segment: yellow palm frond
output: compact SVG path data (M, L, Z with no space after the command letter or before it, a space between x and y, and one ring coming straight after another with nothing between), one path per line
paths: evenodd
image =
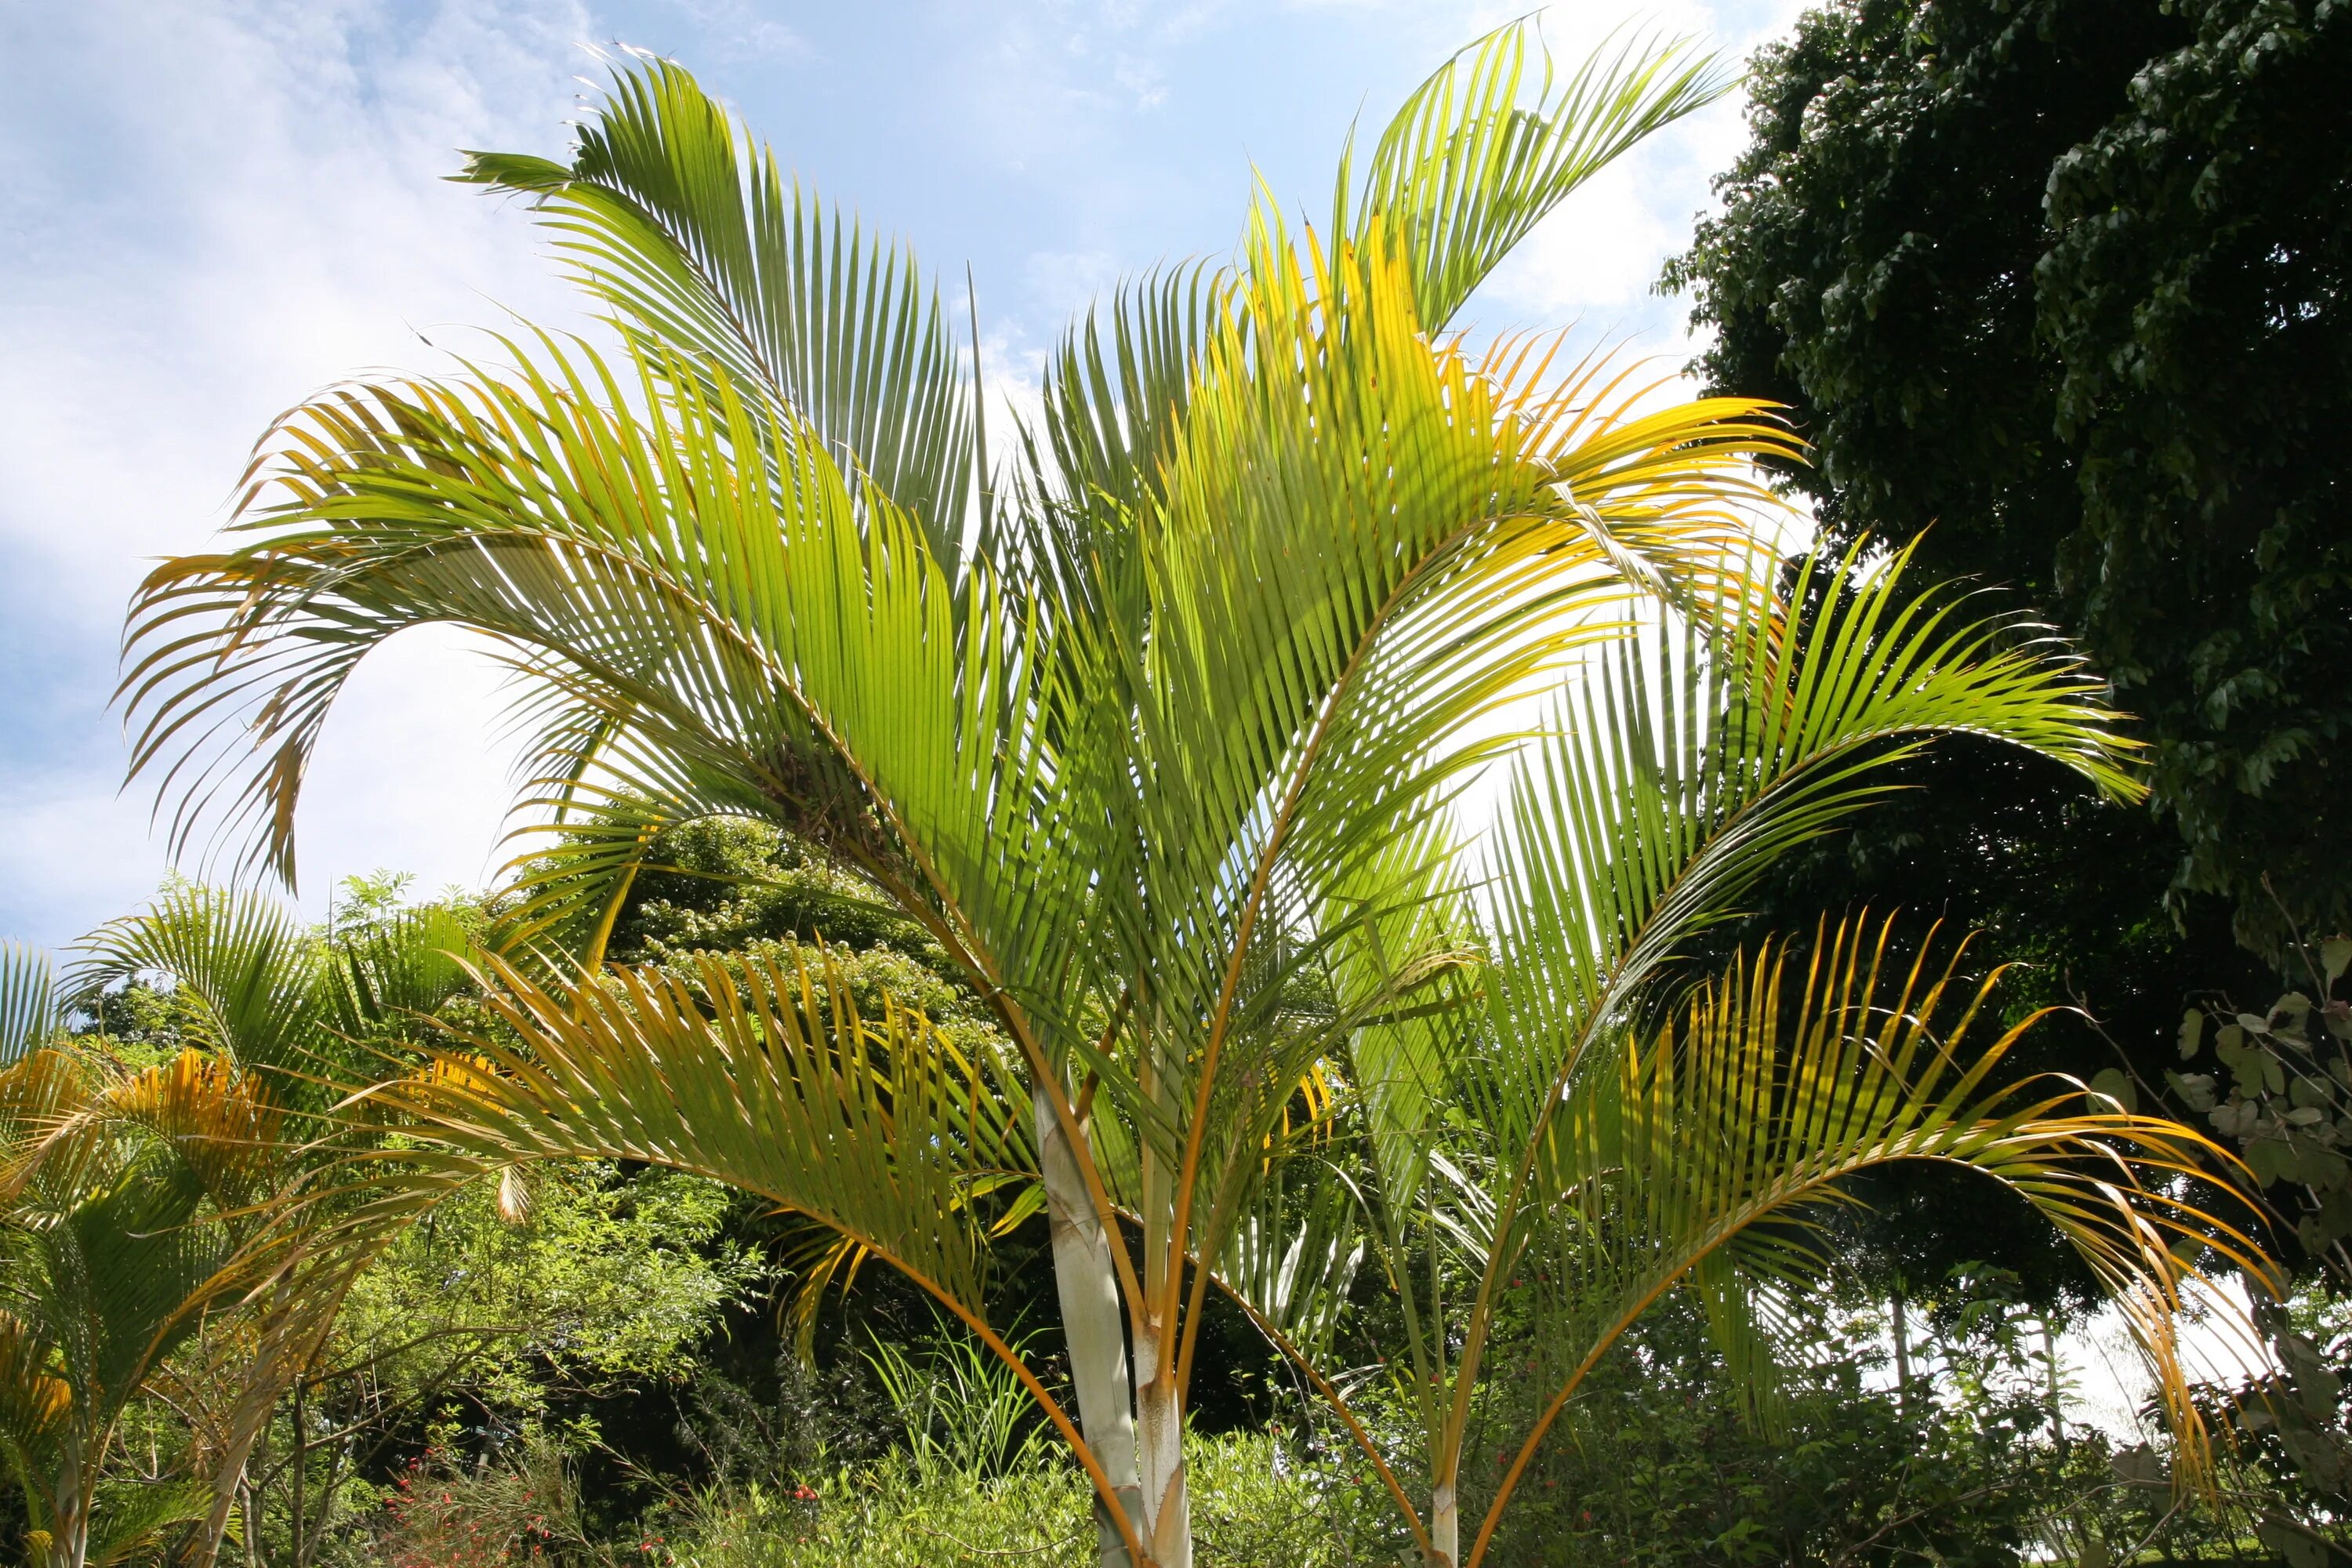
M1777 1288L1811 1287L1827 1262L1788 1221L1849 1200L1841 1184L1882 1164L1927 1161L1977 1172L2032 1205L2080 1255L2135 1332L2180 1446L2180 1475L2193 1479L2209 1461L2210 1438L2184 1377L2174 1331L2188 1272L2179 1254L2208 1248L2260 1279L2271 1269L2246 1235L2179 1196L2180 1178L2235 1163L2200 1133L2168 1120L2124 1113L2073 1079L2019 1079L2005 1073L2007 1055L2039 1014L1977 1043L1999 972L1972 986L1959 977L1966 943L1902 957L1892 949L1892 921L1825 927L1800 969L1785 945L1769 943L1696 990L1651 1037L1627 1039L1578 1095L1542 1148L1537 1176L1543 1215L1539 1249L1554 1304L1546 1318L1570 1371L1519 1447L1466 1563L1475 1565L1536 1445L1593 1366L1663 1292L1739 1275Z

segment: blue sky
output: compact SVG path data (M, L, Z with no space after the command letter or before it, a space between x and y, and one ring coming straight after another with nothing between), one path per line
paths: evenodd
M141 899L168 869L141 788L121 792L124 737L110 705L122 606L147 561L212 539L251 443L276 412L340 376L380 366L421 370L509 309L556 325L578 323L520 212L443 181L461 147L561 153L599 46L623 42L674 56L744 111L806 181L913 242L958 296L970 262L991 374L1018 388L1068 315L1123 273L1232 245L1255 171L1287 202L1320 208L1350 119L1371 129L1445 53L1517 10L1454 0L1144 4L1139 0L1013 0L847 5L720 0L286 0L83 1L0 7L0 935L57 945ZM489 876L506 792L490 676L463 646L414 633L365 669L327 732L299 828L304 903L316 911L335 878L383 866L415 871L425 887ZM1471 314L1487 325L1568 325L1681 361L1681 309L1649 291L1739 140L1738 103L1728 101L1662 137L1589 188L1492 283ZM1793 20L1793 0L1586 0L1546 14L1546 37L1569 58L1622 23L1699 35L1738 58Z

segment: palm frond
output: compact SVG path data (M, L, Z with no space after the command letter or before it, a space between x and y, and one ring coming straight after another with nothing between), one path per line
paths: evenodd
M1330 1166L1295 1155L1283 1163L1274 1180L1256 1190L1252 1205L1226 1231L1223 1255L1213 1263L1215 1282L1246 1308L1254 1321L1310 1365L1323 1359L1336 1337L1365 1247L1355 1194Z
M47 1047L31 1052L0 1068L0 1209L30 1205L53 1214L102 1180L112 1154L98 1111L107 1087L107 1076L82 1053Z
M206 824L247 837L251 854L290 874L292 812L320 724L358 660L403 627L436 620L471 628L503 645L538 692L611 721L593 761L606 778L649 798L763 817L874 879L992 985L1029 977L987 970L993 961L1052 970L1071 910L1034 808L1047 759L1038 737L1070 704L1032 626L1001 614L986 580L969 587L992 607L957 637L948 583L912 525L884 500L854 510L841 472L814 442L792 439L786 413L737 397L717 366L698 381L674 357L632 348L621 376L591 349L541 339L523 378L356 388L296 412L262 463L278 500L247 518L256 539L235 552L178 561L157 572L142 597L126 691L141 724L136 766L159 777L179 845ZM553 757L536 774L576 780L578 758Z
M1671 624L1602 654L1564 701L1551 735L1517 767L1490 864L1496 892L1488 905L1502 978L1493 994L1511 1083L1496 1083L1479 1106L1508 1143L1534 1134L1523 1119L1554 1101L1586 1040L1616 1025L1692 935L1727 916L1771 858L1834 827L1888 792L1887 767L1941 737L1963 732L2007 742L2050 758L2109 794L2128 798L2141 790L2128 765L2135 743L2118 731L2100 683L2068 648L2013 617L1964 618L1965 598L1906 591L1903 552L1883 564L1808 565L1776 599L1709 617L1717 625Z
M1984 1174L2032 1206L2079 1252L2138 1335L2191 1469L2205 1459L2207 1436L2183 1379L2172 1337L2186 1271L2170 1247L2186 1237L2265 1279L2269 1269L2248 1237L2176 1195L2181 1176L2231 1158L2194 1131L2166 1120L2124 1114L2073 1079L2002 1080L2001 1065L2032 1017L1977 1048L1971 1032L1986 1016L1999 972L1971 988L1959 976L1964 942L1941 959L1895 952L1890 922L1826 927L1800 970L1784 944L1769 944L1696 991L1654 1036L1628 1039L1544 1143L1538 1178L1551 1240L1543 1260L1559 1278L1554 1328L1573 1349L1569 1373L1521 1447L1467 1562L1475 1565L1534 1446L1591 1368L1656 1297L1729 1264L1782 1285L1809 1286L1826 1261L1779 1220L1847 1200L1841 1184L1872 1167L1906 1161L1936 1162Z
M329 1016L324 1004L326 960L320 946L287 907L258 893L183 883L166 889L142 911L110 921L81 940L65 982L79 1005L94 1006L100 994L116 984L148 976L164 976L189 1006L186 1026L196 1043L247 1068L261 1069L284 1089L285 1073L307 1067Z
M1230 273L1194 263L1157 271L1126 286L1071 330L1045 368L1042 432L1023 431L1027 469L1021 503L1034 522L1028 548L1038 559L1018 563L1066 620L1098 626L1120 626L1120 636L1139 640L1139 536L1143 510L1157 500L1203 358L1215 333L1231 319L1234 282Z
M880 1020L861 1016L845 973L828 952L796 950L792 961L706 958L683 973L625 966L551 988L494 956L484 960L485 1006L528 1051L482 1036L456 1036L427 1069L365 1090L364 1100L399 1118L408 1146L360 1154L362 1200L336 1221L346 1238L383 1235L465 1181L541 1160L621 1159L701 1174L761 1197L833 1234L826 1277L870 1257L898 1269L969 1327L1019 1381L1074 1449L1133 1550L1133 1529L1094 1455L1035 1372L988 1321L982 1295L988 1229L980 1202L1013 1174L1034 1173L1027 1097L1015 1063L962 1050L921 1016L887 997Z
M412 1028L471 984L464 961L476 946L474 934L455 910L435 905L403 911L337 941L332 957L333 983L329 991L338 1032L350 1037Z
M1333 234L1360 236L1376 224L1399 229L1413 263L1421 319L1434 331L1448 323L1476 287L1542 219L1585 181L1647 136L1712 101L1728 89L1733 79L1687 40L1626 39L1612 50L1603 46L1562 81L1538 42L1541 71L1533 102L1522 104L1532 19L1522 19L1497 29L1458 53L1415 89L1382 132L1359 185L1343 157L1335 205Z
M0 1303L0 1447L16 1476L39 1475L52 1463L73 1412L70 1385L51 1371L49 1348L25 1318ZM12 1247L0 1253L21 1270L26 1261ZM32 1521L37 1527L46 1522L37 1516Z
M0 1067L4 1067L47 1045L62 1024L57 982L49 954L41 950L13 942L0 942Z
M215 1217L237 1215L244 1229L251 1209L268 1198L289 1152L282 1140L283 1113L259 1075L240 1071L229 1061L188 1049L167 1060L109 1083L90 1109L114 1131L133 1130L158 1142L214 1207Z
M95 1497L84 1568L114 1568L155 1548L165 1531L205 1519L213 1500L210 1485L200 1478L176 1479L110 1481L101 1483Z
M981 474L975 377L940 301L906 247L877 238L803 189L680 65L641 56L614 68L610 89L583 124L569 164L522 154L472 153L461 179L529 195L578 283L610 307L623 331L724 369L740 388L760 387L796 410L804 431L859 485L870 482L919 527L935 558L952 574L962 555L970 509Z
M433 1069L371 1090L369 1100L398 1113L413 1136L459 1159L449 1170L496 1169L515 1161L623 1159L695 1173L763 1197L903 1270L961 1314L979 1315L985 1250L973 1188L1000 1172L1033 1168L1025 1142L1027 1103L1009 1064L964 1054L919 1016L888 1002L881 1019L862 1017L837 962L802 952L787 960L702 961L684 974L633 968L551 989L496 958L484 968L487 1008L530 1046L528 1056L485 1037L467 1037L436 1051Z

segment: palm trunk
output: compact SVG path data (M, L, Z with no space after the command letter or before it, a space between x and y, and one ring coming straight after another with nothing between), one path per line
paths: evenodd
M292 1467L289 1527L292 1560L297 1568L300 1568L306 1560L305 1544L308 1537L307 1501L307 1465L306 1378L299 1373L293 1380L291 1417L292 1432Z
M73 1442L47 1500L52 1511L50 1536L46 1553L47 1568L83 1568L88 1550L94 1476L87 1474L80 1464L81 1445Z
M1145 1300L1134 1325L1137 1379L1135 1393L1139 1463L1145 1509L1144 1547L1153 1568L1191 1568L1192 1557L1182 1437L1182 1396L1174 1384L1168 1336L1177 1332L1177 1318L1171 1307L1181 1266L1174 1240L1175 1196L1171 1169L1149 1139L1141 1141L1139 1179L1144 1267L1140 1282ZM1142 1083L1145 1094L1174 1124L1180 1112L1168 1081L1148 1067Z
M1191 1568L1192 1559L1188 1492L1182 1449L1182 1405L1172 1378L1157 1373L1159 1344L1139 1342L1136 1356L1140 1366L1155 1369L1150 1379L1138 1386L1136 1395L1139 1461L1150 1525L1147 1546L1155 1568Z
M261 1568L261 1522L259 1500L255 1486L250 1478L239 1480L236 1494L242 1522L243 1550L247 1568Z
M2062 1404L2062 1384L2053 1335L2047 1317L2042 1320L2041 1330L2048 1387L2053 1443L2063 1450L2066 1442Z
M1139 1474L1136 1427L1120 1301L1109 1245L1076 1158L1049 1100L1042 1093L1035 1097L1035 1121L1055 1279L1083 1434L1139 1535L1147 1529ZM1100 1568L1135 1568L1108 1510L1097 1498L1095 1508Z
M1459 1507L1455 1482L1450 1478L1433 1487L1431 1504L1431 1541L1436 1563L1442 1568L1453 1568L1459 1561Z
M58 1519L57 1532L50 1542L47 1557L47 1568L85 1568L90 1520L85 1512L70 1520Z
M1891 1296L1891 1321L1894 1353L1898 1382L1897 1390L1899 1409L1907 1417L1911 1409L1911 1369L1908 1351L1906 1300L1899 1288Z

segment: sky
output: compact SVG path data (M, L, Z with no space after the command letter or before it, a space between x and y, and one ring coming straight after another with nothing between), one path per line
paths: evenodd
M217 536L252 445L278 412L343 377L378 370L431 371L513 313L559 327L585 327L520 207L446 181L465 148L563 154L572 121L618 45L669 55L740 110L804 182L905 237L959 302L969 265L989 374L1016 399L1066 320L1124 274L1233 247L1255 178L1288 205L1322 209L1350 121L1371 135L1406 92L1451 51L1518 11L1472 0L1009 0L844 5L743 0L285 0L88 1L0 7L0 936L56 947L142 900L170 869L145 781L123 786L128 748L113 695L125 603L156 557L206 549ZM421 889L493 878L509 786L494 678L477 652L416 631L372 656L328 725L299 821L299 900L315 915L340 878L382 868L415 873ZM1469 312L1485 326L1566 326L1683 363L1683 307L1652 291L1742 135L1736 97L1667 132L1593 183L1528 244ZM1793 0L1585 0L1542 16L1554 54L1572 62L1619 26L1698 37L1736 62L1794 19Z

